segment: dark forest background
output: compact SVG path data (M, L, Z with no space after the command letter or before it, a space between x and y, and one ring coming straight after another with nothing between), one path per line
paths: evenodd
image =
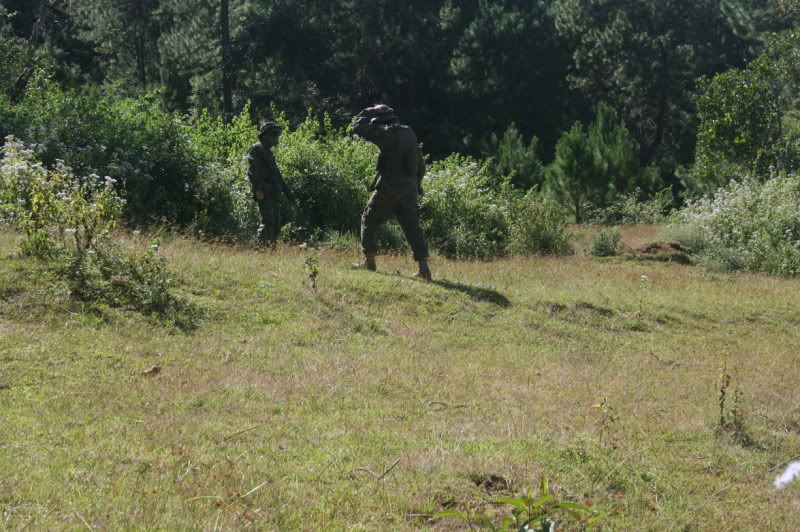
M158 90L164 110L188 113L201 109L234 115L249 102L254 121L266 118L277 108L296 121L305 117L308 109L330 114L337 125L346 124L354 113L371 103L384 102L396 108L403 120L415 127L428 153L438 158L455 151L480 156L497 156L503 137L535 151L546 164L552 159L557 140L575 121L590 122L597 104L604 101L617 112L640 147L641 165L656 167L666 184L679 184L676 171L693 163L698 123L693 96L699 78L743 66L759 54L767 34L796 26L798 16L771 0L176 0L2 0L0 35L32 48L28 62L49 62L59 83L68 87L113 84L130 96Z

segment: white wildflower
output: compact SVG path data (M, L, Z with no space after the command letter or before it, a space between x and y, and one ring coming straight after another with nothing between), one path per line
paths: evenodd
M152 250L157 250L159 249L159 245L157 244L153 244L151 247Z
M69 228L65 229L65 232L69 234L73 234L77 232L78 231L74 228Z
M794 461L789 463L785 471L777 477L773 484L776 489L783 489L790 485L791 483L800 478L800 461Z

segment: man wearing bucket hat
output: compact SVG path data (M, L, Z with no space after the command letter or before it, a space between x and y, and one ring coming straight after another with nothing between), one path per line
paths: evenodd
M414 260L418 262L419 268L415 276L426 281L432 280L428 262L428 246L419 222L418 198L421 191L421 181L425 172L425 164L415 133L410 127L400 124L392 109L385 105L377 105L363 110L355 117L352 127L353 133L377 145L380 149L377 165L377 175L370 188L372 194L362 216L361 227L361 246L365 260L356 266L376 271L377 233L381 225L393 217L397 219L413 252Z
M276 163L272 148L278 144L282 128L276 122L267 122L259 128L259 142L252 145L246 155L248 167L248 178L250 179L253 198L258 202L261 218L257 233L257 243L264 245L269 245L274 247L281 228L279 208L281 191L289 200L294 201L294 197L284 180Z

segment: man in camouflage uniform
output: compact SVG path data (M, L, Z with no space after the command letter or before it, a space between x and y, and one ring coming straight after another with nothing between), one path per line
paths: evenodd
M370 188L372 193L362 217L361 230L361 245L365 260L357 266L376 271L377 233L381 225L394 216L398 221L413 252L414 260L418 262L419 268L415 276L427 281L432 280L428 262L428 246L419 222L418 209L418 197L421 193L421 182L425 172L425 163L414 132L410 127L400 124L392 109L385 105L378 105L363 110L356 116L352 126L352 132L377 145L381 149L377 164L377 175Z
M279 206L281 191L290 200L294 201L293 195L285 182L277 165L271 148L278 145L282 127L273 122L266 122L259 130L259 142L252 145L246 155L248 167L248 178L250 179L253 198L258 202L261 218L257 233L257 243L264 245L275 246L281 228Z

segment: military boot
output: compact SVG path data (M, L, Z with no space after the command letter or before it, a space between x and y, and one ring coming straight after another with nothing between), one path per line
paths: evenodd
M364 258L361 262L352 264L353 269L365 269L371 271L376 271L377 269L375 258L376 255L372 253L365 253Z
M427 259L421 259L418 263L418 272L413 275L415 277L419 279L423 280L427 282L432 282L432 277L431 272L429 267Z

